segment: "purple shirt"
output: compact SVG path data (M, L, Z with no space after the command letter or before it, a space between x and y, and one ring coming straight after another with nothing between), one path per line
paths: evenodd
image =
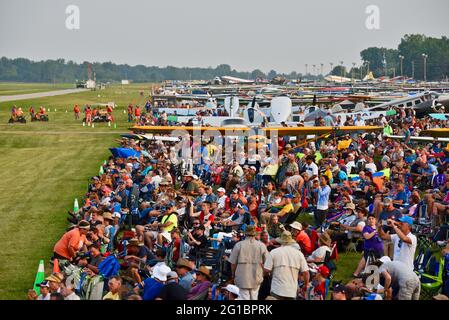
M371 239L365 239L364 244L364 250L366 251L371 249L375 251L376 252L383 252L383 243L382 239L377 235L379 234L375 234ZM377 229L375 229L367 225L362 229L362 234L369 233L371 233Z
M187 296L187 298L188 300L193 298L206 290L207 291L211 285L212 284L208 281L204 281L202 282L198 282L190 291Z

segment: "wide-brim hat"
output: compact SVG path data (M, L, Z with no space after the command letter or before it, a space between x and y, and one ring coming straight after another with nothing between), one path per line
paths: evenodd
M301 231L303 228L302 224L300 222L294 221L294 222L290 224L290 227L297 230Z
M177 261L176 267L183 267L189 269L191 272L192 268L191 265L187 259L181 258Z
M211 278L210 272L208 268L206 266L202 266L198 269L194 271L197 273L199 273L203 275L208 279L210 280Z
M287 245L296 243L296 242L293 238L291 232L287 231L284 231L279 238L276 238L276 242L280 243L282 245Z
M153 270L153 274L152 277L161 281L167 281L167 276L171 270L168 266L164 265L158 265L160 266L156 266Z
M355 211L356 207L354 203L350 202L349 204L348 202L344 208L347 209Z
M129 240L127 246L143 246L143 242L142 244L137 238L133 238Z
M47 281L59 283L61 283L61 279L58 277L52 274L52 275L49 276L44 279Z
M109 212L105 212L103 215L103 219L108 220L113 220L113 217L111 213Z
M332 241L329 235L327 235L329 234L325 232L321 234L318 240L318 242L327 246L330 247L332 243Z

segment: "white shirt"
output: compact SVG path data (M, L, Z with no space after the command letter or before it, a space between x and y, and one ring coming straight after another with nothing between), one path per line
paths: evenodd
M363 119L357 120L357 118L354 122L354 125L357 126L365 126L365 121Z
M313 251L310 257L310 260L315 260L319 259L320 261L324 261L327 252L331 252L331 249L327 246L324 245L319 247L314 251Z
M346 165L347 170L347 174L351 174L352 172L352 168L356 167L355 166L355 162L353 160L349 161Z
M50 298L51 296L49 292L46 296L43 296L41 293L38 297L37 300L50 300Z
M73 292L70 295L66 296L64 300L80 300L80 297Z
M393 261L400 261L409 266L413 271L414 267L414 258L417 245L417 240L416 236L411 233L405 235L411 239L412 243L410 244L400 241L403 243L399 246L400 237L396 234L391 235L391 239L394 245L393 250Z
M223 197L218 198L218 201L217 199L218 204L217 208L219 209L223 209L225 208L227 196L225 195L221 196Z
M367 163L365 166L365 168L371 172L372 173L373 173L377 172L377 168L375 164L371 162L372 163Z
M162 178L158 175L154 176L151 179L151 183L153 183L156 189L157 188L158 188L160 183L162 180Z
M318 177L318 167L313 161L310 165L306 165L305 168L307 174L309 178L315 175ZM319 178L315 178L316 181Z
M265 261L264 268L268 270L272 270L271 292L282 297L287 297L296 298L298 286L298 274L309 270L308 266L303 254L297 247L286 245L272 250Z

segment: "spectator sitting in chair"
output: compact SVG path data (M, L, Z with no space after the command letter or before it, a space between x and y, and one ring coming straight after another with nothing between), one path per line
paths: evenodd
M197 270L196 271L196 279L193 286L187 295L187 299L189 300L193 300L206 292L206 295L211 285L210 279L211 280L210 272L208 268L204 266L202 266Z
M238 204L237 207L237 212L228 218L222 220L222 225L225 227L230 227L234 230L239 230L240 226L244 224L249 225L251 221L251 216L248 208L249 207Z
M200 226L194 228L193 235L190 231L187 235L187 242L191 247L189 254L190 257L195 258L200 249L208 247L207 246L207 242L208 240L204 233L205 233L205 229L204 225L198 225Z
M194 269L192 267L192 263L185 259L181 258L177 261L176 267L176 271L179 277L179 284L188 292L192 288L192 284L194 281L194 277L192 272L190 272Z
M312 246L311 241L308 235L303 231L303 227L301 223L300 223L296 221L291 224L290 224L292 235L300 247L301 248L301 252L306 256L310 255L312 252Z
M137 285L134 289L135 293L138 293L140 288L144 290L142 296L143 300L154 300L160 294L165 282L167 278L168 273L171 271L169 267L162 265L154 268L152 277L146 279L142 282Z
M179 280L178 275L175 271L172 271L168 273L167 277L167 281L163 288L162 289L159 295L155 300L187 300L187 290L179 284Z
M308 264L314 263L315 264L319 264L324 262L326 257L326 254L331 252L332 251L330 247L332 243L329 235L327 232L323 232L320 236L318 240L319 247L314 251L312 253L307 259Z
M108 284L109 291L103 298L103 300L121 300L121 296L122 280L119 276L114 276L109 279Z
M86 258L80 259L78 262L78 266L83 267L84 267L86 271L89 271L89 273L98 274L98 267L99 265L104 259L100 251L101 247L101 243L95 242L88 247L89 249L90 256L89 263Z

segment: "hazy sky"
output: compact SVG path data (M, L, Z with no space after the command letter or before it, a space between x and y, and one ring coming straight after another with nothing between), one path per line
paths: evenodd
M259 68L265 72L274 69L279 72L304 71L306 63L310 65L324 63L324 71L329 72L329 62L344 61L348 67L353 62L360 62L360 51L370 46L382 46L396 48L402 36L407 33L420 33L432 36L449 36L449 0L315 0L311 1L293 0L120 0L0 0L0 56L29 58L35 60L62 58L78 62L91 61L152 65L196 66L205 67L226 63L241 71L247 71ZM65 9L72 3L80 8L80 30L68 30L65 25L66 16ZM380 30L369 30L364 26L367 15L364 11L368 5L377 5L380 10Z

